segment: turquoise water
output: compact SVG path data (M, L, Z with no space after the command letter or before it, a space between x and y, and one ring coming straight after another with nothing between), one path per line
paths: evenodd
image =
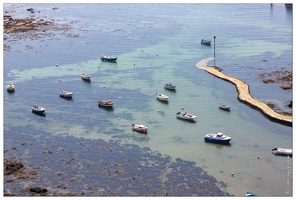
M195 4L58 4L58 10L51 10L57 5L47 4L21 4L17 5L5 4L4 9L18 11L12 14L17 17L26 17L30 14L26 11L26 7L32 7L41 12L35 12L34 17L53 19L58 23L69 23L72 29L65 31L56 31L52 36L33 40L29 39L3 41L13 48L4 52L4 84L13 83L17 87L14 94L3 93L4 123L4 133L9 134L11 129L45 131L52 135L68 135L92 139L119 140L123 143L136 144L172 157L192 161L220 181L227 183L227 191L236 196L243 196L247 190L263 196L292 196L292 186L287 183L287 158L271 155L271 149L275 147L292 148L292 128L271 122L260 113L237 100L235 86L196 68L196 63L206 58L213 57L213 45L209 47L200 45L200 39L211 39L216 36L216 60L208 62L223 68L224 73L240 78L249 84L252 96L261 100L276 102L285 109L284 103L292 98L292 92L283 91L277 86L264 84L256 77L260 73L283 68L292 71L292 13L281 4ZM204 134L220 132L233 137L231 146L209 144L204 142ZM176 119L175 113L182 109L197 116L196 124ZM112 99L115 105L113 111L97 108L97 99ZM149 132L147 136L133 132L130 127L132 123L148 125ZM46 108L47 117L37 117L30 112L33 104L39 104ZM62 90L74 91L74 101L69 101L59 98L58 93ZM118 56L118 63L109 63L101 62L99 57L104 54ZM156 93L163 93L169 96L169 103L165 104L156 100ZM162 85L169 82L178 86L176 92L165 90ZM80 78L81 73L88 73L93 77L90 83L83 82ZM231 112L226 112L217 108L220 102L231 106ZM163 116L156 111L163 111Z

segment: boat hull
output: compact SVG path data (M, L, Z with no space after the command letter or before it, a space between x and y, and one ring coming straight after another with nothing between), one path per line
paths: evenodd
M210 134L212 133L208 134L207 134L204 139L205 142L219 143L222 144L229 144L231 140L231 137L227 136L223 135L225 134L220 133L216 134Z
M45 115L45 109L42 107L33 107L32 109L32 113L39 115Z
M86 81L90 81L91 77L90 75L86 74L82 74L81 77L82 80Z
M99 102L98 106L111 108L112 106L113 108L113 103L112 105L100 104Z
M157 100L164 101L168 101L168 98L165 98L157 97Z
M147 127L143 125L136 125L132 124L132 130L135 131L140 132L147 133L148 131Z
M207 45L211 45L211 41L207 40L201 40L201 44Z
M101 61L108 62L117 62L117 57L107 56L101 56Z
M164 85L165 89L171 90L175 90L176 88L176 86L171 84L166 84Z
M225 144L229 144L231 140L232 139L222 140L217 140L210 138L205 138L203 139L207 142L216 143Z
M272 153L276 155L285 156L292 156L292 149L277 148L273 149L272 148Z
M111 108L112 106L113 108L113 101L109 100L99 100L98 102L98 106Z
M182 112L178 112L177 114L176 112L176 117L179 119L191 121L195 121L196 116L188 113Z
M161 94L160 94L158 95L157 96L157 100L158 100L162 101L167 102L169 97L165 95Z
M13 89L7 88L7 92L11 93L15 92L15 89Z
M65 98L72 98L72 95L60 95L60 97Z
M60 92L60 97L65 98L72 98L73 97L73 93L71 92Z
M7 92L11 93L15 92L15 86L11 84L10 84L6 86Z
M221 104L220 103L219 108L223 110L230 111L230 106Z

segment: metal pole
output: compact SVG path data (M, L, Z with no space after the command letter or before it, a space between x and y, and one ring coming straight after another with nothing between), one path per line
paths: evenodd
M214 59L215 57L215 42L216 36L214 36Z
M215 45L215 42L216 36L214 36L214 66L216 66L215 52L215 47L216 49Z

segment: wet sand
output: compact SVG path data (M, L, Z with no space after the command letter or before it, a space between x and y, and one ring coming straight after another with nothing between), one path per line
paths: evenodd
M266 104L265 103L253 98L250 94L250 92L249 85L243 81L239 79L232 77L221 72L213 67L206 66L208 62L214 59L215 58L208 58L202 60L196 64L196 67L205 71L217 77L230 82L234 84L235 85L238 92L238 94L237 98L242 102L258 110L263 113L266 117L272 121L283 124L288 126L292 126L292 116L279 113L276 112Z

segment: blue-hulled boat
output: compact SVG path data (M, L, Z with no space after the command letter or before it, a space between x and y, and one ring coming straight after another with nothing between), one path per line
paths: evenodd
M227 136L220 132L216 134L214 134L210 133L206 135L204 139L206 142L221 143L227 144L230 143L231 137Z
M252 196L258 196L258 195L252 192L248 192L244 195L247 197Z

